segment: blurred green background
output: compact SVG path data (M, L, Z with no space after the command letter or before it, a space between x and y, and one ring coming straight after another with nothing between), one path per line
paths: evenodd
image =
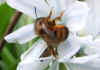
M2 52L0 52L0 70L16 70L16 67L19 61L20 61L20 57L21 53L25 51L25 50L29 48L36 39L33 40L33 41L23 45L15 44L8 44L7 42L2 50ZM2 4L0 7L0 42L7 28L10 23L11 19L15 12L15 10L10 7L5 3L6 4ZM29 17L25 15L22 15L16 26L14 27L13 31L26 24L32 23L32 18Z

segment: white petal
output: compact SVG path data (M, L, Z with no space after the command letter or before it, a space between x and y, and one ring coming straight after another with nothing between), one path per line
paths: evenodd
M90 63L80 64L75 64L77 63L73 64L67 63L66 65L69 69L67 70L100 70L100 59L95 59L95 60L88 62Z
M96 69L96 67L100 69L100 58L96 59L85 64L89 65L87 66L95 67Z
M67 70L100 70L100 66L96 67L88 66L84 64L85 65L81 64L82 65L78 64L69 64L65 65L70 69Z
M66 24L69 28L69 30L73 32L77 32L83 29L85 26L87 22L88 14L89 9L86 3L85 2L81 2L77 1L75 2L69 6L70 7L66 10L65 14L66 20L67 18L66 23L68 24Z
M32 47L25 52L21 57L21 60L29 60L39 58L42 53L44 52L47 47L46 42L45 44L44 40L40 39L35 43L34 43Z
M84 36L77 36L77 38L82 45L91 46L93 43L93 36L91 35L88 35Z
M55 61L53 61L49 69L50 70L59 70L59 63Z
M100 9L100 0L91 0L93 1L89 0L86 0L90 8L91 9L89 13L89 17L87 26L86 30L87 28L88 33L95 35L99 33L97 32L100 32L100 22L99 17L100 19L100 12L99 14L100 10L99 7Z
M81 57L77 57L73 58L72 59L67 61L68 63L72 63L81 64L91 61L92 61L99 57L99 55L95 54L96 55L85 56ZM66 62L65 60L64 62Z
M27 25L22 27L14 32L9 34L6 36L5 35L5 40L10 43L16 43L17 42L21 44L25 43L31 40L37 36L36 34L35 36L34 28L34 24L29 24Z
M79 39L81 44L84 45L84 53L87 55L96 54L96 53L100 54L100 47L99 49L100 43L100 38L98 36L97 39L90 35L82 37L78 37L78 39Z
M48 16L48 14L50 10L50 8L54 7L53 8L57 5L56 4L54 0L51 0L46 3L45 0L29 0L31 1L23 0L7 0L8 4L12 7L30 16L35 17L36 13L35 15L35 9L36 7L36 12L38 16L39 17L44 16Z
M87 56L88 55L96 54L96 53L100 55L100 50L99 46L96 46L95 44L88 47L86 47L84 48L84 52Z
M66 10L70 5L71 4L75 1L77 0L59 0L60 2L60 3L62 10Z
M35 9L34 9L36 7L38 12L37 14L39 14L40 11L44 11L45 12L44 10L46 9L47 10L48 9L48 5L46 3L44 3L44 0L41 0L39 1L39 0L30 0L30 1L27 1L27 0L22 0L20 1L20 0L12 0L12 1L11 0L7 0L8 4L12 7L26 14L28 14L29 16L35 17L35 11L34 11ZM42 9L40 10L40 9ZM44 5L43 5L44 4ZM42 10L43 9L43 10Z
M93 43L94 41L94 46L98 47L99 49L100 43L100 36L98 36L94 39Z
M58 47L58 53L60 58L66 58L67 59L74 55L79 51L80 47L80 43L78 43L78 41L75 37L75 36L70 34L68 39Z
M17 70L44 70L47 66L48 68L48 65L50 61L42 61L42 62L38 60L27 60L20 62L18 65Z
M100 34L99 34L96 36L94 41L99 42L100 40Z

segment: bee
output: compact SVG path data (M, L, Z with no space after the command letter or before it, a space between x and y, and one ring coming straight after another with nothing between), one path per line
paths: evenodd
M56 21L59 20L61 21L61 19L64 13L64 11L61 12L59 16L58 16L53 19L51 18L52 14L52 10L51 8L49 15L50 16L45 17L41 17L36 19L35 24L35 31L37 35L39 35L42 39L43 37L43 39L47 44L48 47L47 48L43 54L42 53L42 57L45 57L51 55L52 54L56 59L57 53L58 52L54 49L57 48L57 47L60 43L64 41L68 38L69 32L68 28L62 24L56 24Z

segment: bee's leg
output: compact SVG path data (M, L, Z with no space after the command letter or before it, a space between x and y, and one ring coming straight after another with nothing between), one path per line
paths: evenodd
M48 47L40 57L47 57L51 55L53 55L56 59L56 51L50 46L48 46Z
M51 52L56 59L56 51L52 48L50 48Z
M48 47L43 53L40 57L47 57L51 55L52 54L50 48Z
M48 18L51 18L52 14L52 8L51 8Z
M64 13L64 11L62 11L59 16L54 19L56 21L57 20L61 20L62 17Z

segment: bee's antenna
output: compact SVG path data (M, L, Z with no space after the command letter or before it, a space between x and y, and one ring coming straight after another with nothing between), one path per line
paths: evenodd
M55 20L61 20L61 18L64 14L64 11L62 11L59 16L54 19Z
M38 17L37 14L36 6L35 8L34 6L35 12L36 19Z
M48 18L51 18L52 14L52 10L53 10L51 7L50 12Z

